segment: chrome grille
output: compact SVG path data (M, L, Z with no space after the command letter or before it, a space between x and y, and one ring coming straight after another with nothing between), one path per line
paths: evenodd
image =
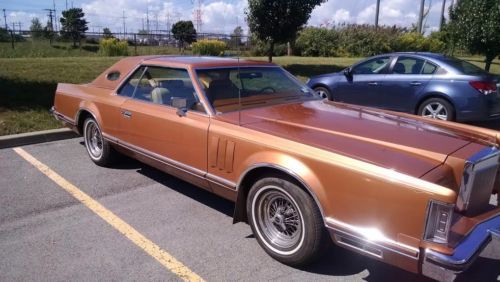
M493 147L489 148L485 148L469 158L465 164L460 190L457 202L457 206L458 210L463 211L467 214L471 215L480 213L489 206L490 199L492 194L498 169L500 152L497 148Z

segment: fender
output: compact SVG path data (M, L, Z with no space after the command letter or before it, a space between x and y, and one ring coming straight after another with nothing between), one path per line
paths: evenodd
M79 109L75 116L75 122L78 127L82 124L83 124L84 120L80 120L82 112L86 111L87 112L96 120L99 125L102 125L102 120L100 116L99 111L96 105L92 102L87 101L83 100L84 101L81 101L79 105ZM80 134L82 134L81 131Z
M321 204L320 198L324 198L323 186L313 171L304 163L288 155L276 152L261 152L252 156L244 163L250 163L241 174L236 186L237 193L234 213L233 216L233 224L242 221L246 221L246 197L251 186L246 183L253 174L263 169L269 172L279 172L285 174L297 181L308 194L313 198L321 213L323 220L325 220L325 216Z

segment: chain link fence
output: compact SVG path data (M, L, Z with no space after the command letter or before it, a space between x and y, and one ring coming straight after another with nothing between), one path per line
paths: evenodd
M21 57L26 56L30 57L39 56L43 57L58 56L58 50L61 56L68 55L99 55L99 43L101 39L108 38L114 38L128 43L129 55L170 54L191 54L190 44L176 39L170 30L155 30L154 32L142 33L119 33L87 32L82 34L82 38L75 40L69 38L65 38L58 33L47 31L9 30L2 29L0 32L0 57ZM227 47L225 53L227 55L232 55L250 52L252 48L252 42L248 36L216 33L197 33L194 37L194 41L205 40L216 40L224 42Z

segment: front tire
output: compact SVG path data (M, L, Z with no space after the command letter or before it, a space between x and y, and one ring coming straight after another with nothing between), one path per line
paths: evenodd
M319 257L326 244L327 235L325 231L321 214L313 199L303 190L295 184L285 179L271 177L258 180L250 189L247 201L247 213L252 230L262 248L273 258L285 264L295 266L302 266L310 263Z
M327 88L320 86L318 86L313 89L320 97L324 99L333 100L332 96L330 92Z
M107 166L113 163L115 159L117 154L111 146L108 141L103 138L101 130L98 124L95 119L91 118L87 118L84 122L83 131L85 146L89 155L93 162L100 166Z

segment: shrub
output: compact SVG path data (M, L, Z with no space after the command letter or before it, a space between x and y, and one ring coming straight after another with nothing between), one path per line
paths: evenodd
M119 41L118 39L114 38L111 38L107 39L101 39L99 43L99 50L102 56L127 56L128 54L128 43L125 41Z
M434 36L425 37L419 33L413 32L403 34L398 38L397 42L394 47L397 51L405 51L428 52L443 52L446 48L446 44L440 40L438 36Z
M228 45L224 42L219 40L200 40L192 44L192 51L194 54L203 55L216 56L220 56L224 54L224 50L226 50L227 46Z
M321 56L325 57L330 56L335 56L337 52L336 50L338 46L338 34L335 29L317 28L308 27L300 32L295 43L296 48L295 52L303 56Z

